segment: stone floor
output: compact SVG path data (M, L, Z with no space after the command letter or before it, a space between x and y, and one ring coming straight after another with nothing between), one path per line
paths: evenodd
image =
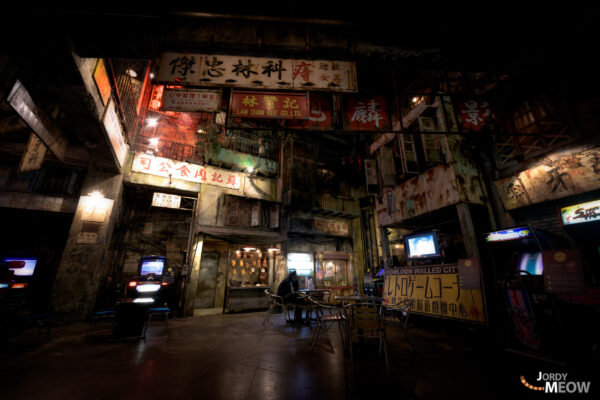
M377 357L377 348L367 347L359 351L354 372L342 347L338 331L333 328L321 335L314 352L310 352L311 327L286 326L281 315L276 315L263 327L264 312L170 319L168 334L162 322L154 321L149 328L146 339L111 339L109 327L97 329L92 340L85 342L86 323L53 328L50 339L45 338L38 344L35 330L26 333L17 344L12 340L3 344L0 362L0 399L249 399L372 399L384 397L392 399L475 399L540 398L544 394L531 391L521 384L519 377L525 374L532 382L539 371L564 372L566 368L511 354L488 349L480 332L462 328L442 331L439 326L413 326L412 331L417 350L414 354L404 332L398 328L389 329L391 373L387 376L383 360ZM583 376L591 374L586 369L573 372Z

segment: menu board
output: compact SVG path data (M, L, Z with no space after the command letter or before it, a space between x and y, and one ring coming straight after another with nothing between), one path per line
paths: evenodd
M585 294L585 284L583 274L581 259L579 251L570 249L572 250L562 250L546 251L542 252L542 261L543 267L544 285L546 293L558 293L581 294Z

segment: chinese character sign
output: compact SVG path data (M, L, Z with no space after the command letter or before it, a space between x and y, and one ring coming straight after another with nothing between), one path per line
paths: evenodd
M208 184L238 190L241 186L242 174L227 170L168 159L145 154L136 154L133 161L132 168L132 172L137 172L174 179L184 180L190 182Z
M160 61L157 82L170 83L184 83L196 85L219 85L255 88L311 90L326 90L344 92L356 92L357 88L355 63L345 61L313 60L300 60L273 58L237 56L171 53L164 53Z
M338 220L333 220L319 219L315 218L313 221L313 225L314 229L318 232L339 236L349 236L349 227L348 223Z
M409 267L394 269L386 269L383 295L385 304L396 304L403 300L412 299L413 303L412 312L433 316L466 320L485 323L486 319L481 290L469 290L462 288L459 279L458 266L454 264L445 264L417 267Z
M390 130L390 125L386 100L381 96L368 97L362 98L351 96L345 99L344 116L344 130Z
M294 129L320 130L318 131L333 130L333 113L332 94L324 94L313 92L309 92L309 112L307 118L302 120L292 121L288 122L288 127Z
M307 118L309 114L308 107L308 95L305 93L285 93L263 92L240 92L232 92L230 108L230 115L234 117L249 118L269 118L292 119L303 119Z
M221 95L220 91L206 90L186 90L182 89L178 90L168 89L163 91L162 98L161 110L184 112L215 112L220 111L221 105Z
M458 106L460 121L461 119L463 130L480 131L490 118L496 118L489 103L485 101L468 100L468 101L459 102Z

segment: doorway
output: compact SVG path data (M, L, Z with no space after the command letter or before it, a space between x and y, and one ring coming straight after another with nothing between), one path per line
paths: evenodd
M215 303L215 295L217 283L217 275L219 256L218 252L208 252L202 254L195 301L194 308L213 308Z

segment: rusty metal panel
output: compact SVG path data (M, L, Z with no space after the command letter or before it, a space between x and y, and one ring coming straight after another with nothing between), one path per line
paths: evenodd
M537 161L536 165L513 176L496 181L495 184L504 206L508 210L528 205L561 198L593 190L600 189L600 146L594 147L581 147L552 153Z
M424 173L393 188L386 189L382 195L382 199L377 204L377 212L380 224L384 226L403 221L457 203L461 200L453 168L448 165L438 165L428 170Z

